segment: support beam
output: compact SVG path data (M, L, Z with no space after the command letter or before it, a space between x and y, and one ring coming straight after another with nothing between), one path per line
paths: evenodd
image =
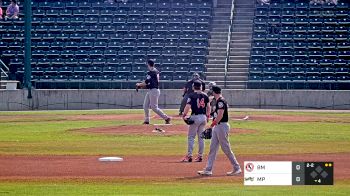
M24 85L28 90L28 94L27 98L30 99L32 98L31 89L32 88L31 83L31 29L32 11L31 4L31 0L25 0L24 3L25 26L25 42L24 61L25 72L24 77Z

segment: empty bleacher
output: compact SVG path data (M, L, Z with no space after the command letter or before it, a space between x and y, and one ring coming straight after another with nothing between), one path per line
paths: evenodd
M32 4L32 79L38 88L124 88L133 87L135 81L144 79L146 68L145 63L148 58L154 59L161 73L161 80L168 81L169 85L179 81L183 83L194 72L198 72L204 75L205 67L212 10L211 1L207 0L129 0L125 2L106 3L102 1L42 1L34 0ZM19 20L7 21L0 21L0 43L1 49L0 54L2 59L6 59L10 66L17 66L17 79L21 81L24 71L23 65L24 37L24 21L22 16ZM114 83L95 87L97 82ZM90 83L89 87L84 86L83 82Z
M335 5L329 3L323 4L311 4L307 1L275 0L269 5L256 4L256 10L254 22L254 30L250 64L248 88L298 88L321 89L349 89L350 75L349 76L350 50L350 4L346 1L340 1Z

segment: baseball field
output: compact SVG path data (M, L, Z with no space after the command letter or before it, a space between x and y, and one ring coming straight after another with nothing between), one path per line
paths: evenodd
M197 176L196 171L204 168L207 159L200 163L180 163L181 158L185 155L187 146L187 128L174 110L165 110L173 116L173 125L140 125L143 121L143 114L141 110L93 110L91 111L44 111L22 112L0 112L0 195L215 195L350 195L350 112L330 111L287 111L241 110L230 112L231 133L230 138L231 146L242 166L244 161L334 161L335 186L277 186L251 187L243 186L243 175L231 177L225 175L231 168L227 159L220 150L211 178ZM99 162L98 157L115 156L122 157L124 161L111 163ZM154 116L151 123L162 124L162 120ZM165 133L152 132L156 127L164 129ZM209 148L209 141L206 141L206 155ZM242 119L249 116L247 120Z

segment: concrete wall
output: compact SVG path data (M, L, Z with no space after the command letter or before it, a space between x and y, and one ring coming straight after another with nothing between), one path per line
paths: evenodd
M142 90L138 93L134 90L32 90L33 99L27 99L27 90L16 90L14 91L0 90L0 110L5 111L32 110L66 110L97 109L114 109L119 108L123 109L130 108L142 108L143 100L147 90ZM250 108L283 109L350 109L350 91L304 90L231 90L223 92L231 107ZM181 90L161 90L161 96L159 102L160 108L178 108L182 98L182 94Z

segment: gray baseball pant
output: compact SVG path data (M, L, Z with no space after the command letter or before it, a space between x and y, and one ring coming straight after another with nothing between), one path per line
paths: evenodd
M199 156L203 156L204 146L204 139L200 137L200 134L205 130L205 126L207 122L207 118L206 115L192 115L191 118L192 120L193 118L194 122L192 125L189 125L188 138L188 156L192 156L194 145L196 134L198 138L198 146L199 144L198 154Z
M227 123L220 123L214 127L212 134L212 137L210 145L210 151L208 156L208 160L206 170L208 171L212 171L213 166L219 147L220 144L221 148L231 163L233 167L234 171L240 168L238 161L237 161L235 156L232 151L230 146L228 134L230 129L230 125Z
M150 113L149 109L151 108L155 113L165 120L169 118L158 106L158 101L160 94L160 90L158 89L149 89L145 97L143 107L145 115L145 122L150 122Z

